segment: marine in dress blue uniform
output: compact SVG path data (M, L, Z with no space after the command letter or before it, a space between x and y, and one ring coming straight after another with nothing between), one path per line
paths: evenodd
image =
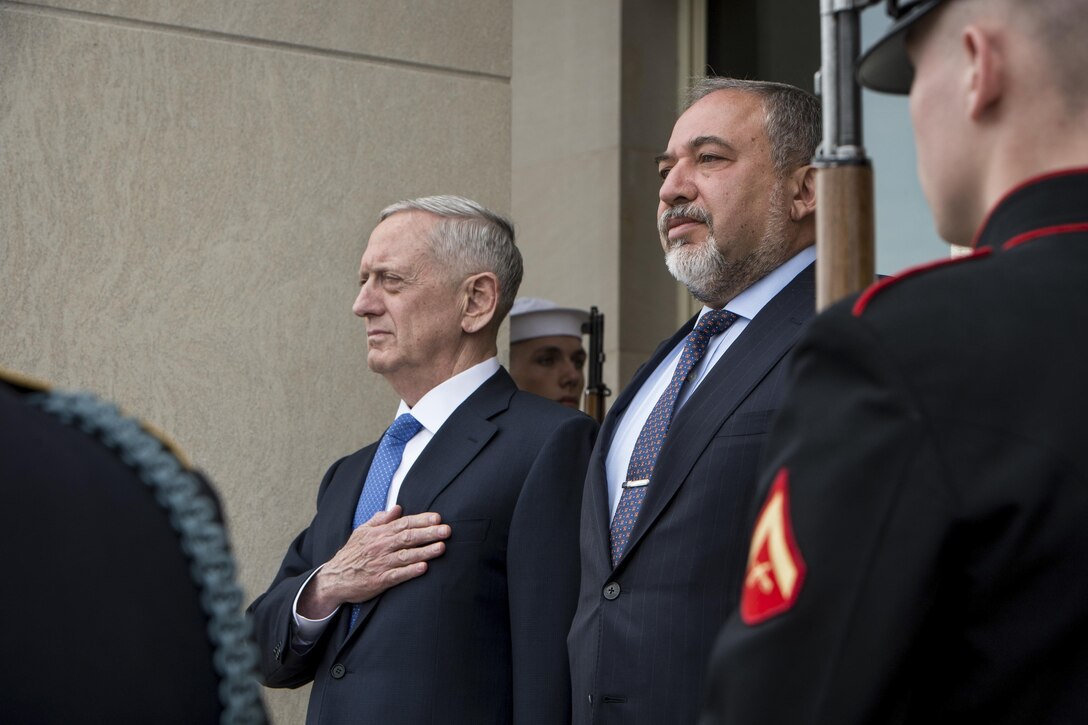
M870 87L911 94L922 184L943 237L974 248L968 256L935 262L889 278L817 316L794 352L787 403L772 433L739 609L715 644L702 723L1067 723L1088 721L1088 526L1088 450L1085 433L1088 302L1088 117L1077 84L1076 53L1053 39L1085 26L1088 8L1082 1L931 0L908 6L884 39L862 59L858 77Z

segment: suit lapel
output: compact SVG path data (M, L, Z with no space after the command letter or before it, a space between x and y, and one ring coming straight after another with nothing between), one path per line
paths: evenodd
M322 507L334 512L334 522L323 528L322 540L316 546L316 560L328 561L343 547L353 530L354 513L372 461L381 439L343 460L336 472L325 495L328 499L321 502ZM349 634L349 617L350 605L344 605L330 626L335 628L331 634L338 647L343 647ZM374 605L373 600L363 604L361 622L370 612Z
M809 265L762 309L717 363L673 420L655 467L642 508L623 557L627 557L676 493L702 453L726 420L774 365L784 357L796 340L804 323L815 314L814 265Z
M591 457L587 477L586 500L584 504L590 513L589 522L582 524L592 530L592 548L609 568L610 545L609 536L610 521L608 499L608 488L605 464L608 443L602 435L597 440L595 452ZM613 429L615 422L611 410L606 417L604 426L607 427L611 418ZM583 522L587 521L583 515Z
M607 568L611 569L610 556L610 512L606 466L606 459L619 419L648 378L668 354L693 328L698 316L692 318L671 338L661 343L648 361L641 366L631 380L623 389L605 418L591 460L588 473L588 505L592 513L592 525L595 539L594 548L602 556Z
M480 452L497 431L497 426L488 419L507 409L516 386L506 371L501 368L462 403L445 422L425 448L404 479L397 500L406 515L430 510L435 500ZM360 615L354 629L349 631L349 617L341 615L337 634L341 650L353 638L384 597L380 595L361 605ZM344 475L354 475L359 473L364 481L377 445L365 458L360 455L360 462ZM334 552L350 534L354 508L362 487L361 481L354 489L346 524L346 533Z
M334 475L334 482L330 483L327 502L322 501L322 507L335 512L336 521L335 525L327 527L319 549L323 560L327 560L341 548L353 530L354 513L372 461L381 439L345 459ZM341 479L344 483L338 485Z
M438 495L451 484L464 469L483 449L498 429L490 419L508 408L510 400L517 388L505 369L500 369L455 410L430 441L405 478L397 500L406 514L429 511Z

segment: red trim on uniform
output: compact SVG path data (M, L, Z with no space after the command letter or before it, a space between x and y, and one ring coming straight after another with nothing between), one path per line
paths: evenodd
M915 266L907 269L894 276L888 277L875 283L869 287L858 297L852 309L853 316L860 317L868 305L877 294L900 281L934 269L969 260L977 259L988 256L993 250L987 247L963 256L940 259Z
M1048 172L1022 181L1008 190L991 206L984 219L977 229L969 245L972 249L977 247L981 235L987 226L993 214L1009 197L1027 187L1046 180L1073 175L1088 174L1088 167L1076 167Z
M1003 249L1009 249L1028 241L1042 237L1062 234L1067 233L1088 232L1088 223L1071 223L1041 228L1020 234L1007 241L1003 245Z
M739 613L746 624L752 626L789 611L796 602L805 579L806 567L795 537L790 512L790 501L787 469L783 468L778 473L758 518L753 532Z

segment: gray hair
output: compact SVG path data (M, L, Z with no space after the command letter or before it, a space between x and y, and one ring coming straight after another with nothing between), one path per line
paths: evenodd
M399 212L421 211L430 213L442 218L431 230L429 237L431 250L439 266L450 270L451 275L463 277L484 271L495 274L499 283L499 298L495 323L501 322L511 309L523 276L522 255L515 245L513 225L511 221L476 202L460 196L438 195L396 202L383 209L380 214L380 222Z
M764 110L764 128L771 145L771 160L778 174L785 174L797 168L810 164L821 138L821 109L819 100L810 93L789 84L718 77L699 78L688 91L684 107L685 111L702 98L716 91L731 90L754 94L762 98Z

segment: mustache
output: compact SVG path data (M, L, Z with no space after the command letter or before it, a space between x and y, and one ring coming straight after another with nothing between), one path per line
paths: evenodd
M671 207L662 212L658 220L658 231L663 239L667 239L669 221L679 217L687 218L707 225L709 232L713 234L713 225L712 218L709 212L690 201L689 203Z

